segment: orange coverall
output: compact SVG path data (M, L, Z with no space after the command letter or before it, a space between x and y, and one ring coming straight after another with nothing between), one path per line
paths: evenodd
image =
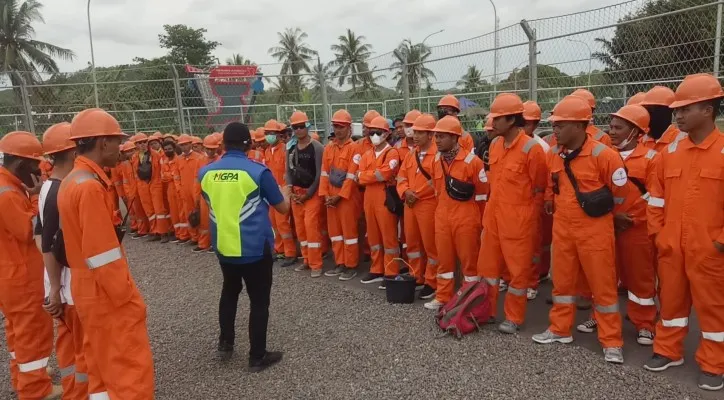
M74 170L63 180L58 196L58 205L64 236L67 257L72 273L71 287L76 309L85 333L84 352L95 363L107 392L102 394L96 392L90 387L91 396L106 394L106 398L131 399L152 399L154 395L154 376L152 355L146 325L146 306L130 274L124 251L117 238L113 223L112 200L109 181L97 164L83 156L76 158Z
M350 268L357 268L359 261L359 239L358 222L361 211L361 197L356 180L356 174L358 166L354 161L356 150L355 143L350 139L341 145L335 140L325 147L320 180L319 195L323 201L325 196L340 196L341 198L334 207L325 207L328 215L327 223L336 265L340 265ZM329 175L333 169L344 172L346 178L340 188L330 184Z
M629 190L627 198L616 198L615 202L621 204L617 212L627 214L634 221L634 225L623 231L616 232L616 258L619 274L619 280L623 281L628 290L627 315L637 330L646 329L653 333L657 312L655 301L656 291L656 265L654 244L648 233L646 212L649 195L647 191L643 192L633 183L633 179L643 184L646 188L651 187L657 166L660 162L660 155L642 144L638 144L631 154L623 160L627 169L629 178Z
M399 257L400 251L397 228L398 220L397 216L388 210L385 205L386 189L390 182L395 180L395 176L400 166L399 156L397 150L388 145L378 156L375 151L368 151L361 158L358 176L359 184L366 187L364 198L364 209L372 262L369 271L374 274L383 274L387 277L397 276L399 272L399 265L393 259Z
M189 154L182 154L179 158L179 164L181 195L181 202L183 205L183 212L181 216L182 223L188 223L188 217L191 212L195 210L196 206L195 187L198 172L203 164L205 157L201 154L192 150ZM192 241L198 242L198 229L189 226L188 231Z
M605 132L594 125L593 124L589 124L586 131L590 138L596 141L604 144L609 147L612 147L611 137ZM550 135L553 136L555 135Z
M137 183L137 190L140 202L150 224L151 233L157 235L169 233L168 224L169 218L163 204L163 185L161 181L161 171L160 154L150 149L147 153L143 154L139 152L134 155L135 161L134 173ZM139 178L137 174L138 166L141 157L151 157L152 176L150 181L144 181Z
M676 126L672 124L667 129L658 140L656 140L646 135L641 138L641 143L646 147L654 150L660 153L665 151L668 146L675 141L679 141L687 136L686 132L681 132Z
M528 136L520 129L517 136L507 148L504 138L499 136L492 140L489 152L490 170L488 174L491 193L483 220L483 236L477 264L478 274L492 287L489 292L492 310L497 310L497 303L499 278L506 265L511 277L504 307L505 319L520 325L524 322L527 303L527 291L539 278L532 259L540 243L540 223L544 194L547 183L547 169L545 152L535 139Z
M43 308L44 290L44 266L41 254L33 238L33 220L35 214L22 182L5 168L0 166L0 248L0 309L5 317L5 332L10 358L10 375L12 387L20 400L41 399L51 393L51 381L46 370L53 346L53 320Z
M577 200L575 192L566 174L560 148L556 144L548 155L549 176L545 199L554 201L553 235L552 250L553 306L550 312L550 332L563 336L570 336L575 315L576 295L581 281L590 283L595 304L594 316L598 323L598 338L604 348L622 346L622 325L618 307L617 280L615 265L615 243L612 212L596 219L584 213ZM616 198L626 198L629 188L622 159L618 153L601 143L586 139L578 156L570 163L581 192L590 192L607 186ZM559 194L554 195L553 175L557 177ZM614 212L618 211L615 205Z
M405 137L396 143L394 147L398 152L400 156L401 163L403 163L407 156L409 154L414 151L415 147L411 138L409 139ZM406 238L406 234L404 224L405 220L404 215L399 222L400 226L399 233L399 240L402 245L403 253L403 258L409 261L407 254L410 250L408 248L408 244Z
M75 306L70 304L65 304L62 319L58 323L58 334L56 344L56 352L63 391L63 399L76 400L87 400L90 393L95 393L105 391L98 369L89 372L83 348L84 333ZM93 392L90 392L89 381L94 382ZM90 364L95 367L95 363Z
M461 148L462 149L468 152L473 153L474 153L475 144L472 135L465 131L463 131L462 135L459 139L458 143Z
M303 259L305 264L309 266L312 270L321 270L323 261L322 256L322 235L321 214L323 206L322 200L318 194L318 190L314 193L309 193L311 188L305 188L297 186L292 186L293 193L299 196L310 196L306 201L301 204L292 201L292 205L293 215L297 236L299 240ZM315 165L317 165L317 171L320 175L320 183L321 181L321 163L316 164L320 160L316 157L323 157L323 153L318 155L315 149ZM305 149L311 146L319 145L317 141L312 140Z
M290 216L281 214L272 207L270 207L270 217L275 235L275 252L280 254L282 253L288 258L295 258L297 255L296 245L290 221ZM284 143L280 142L274 146L267 148L265 152L265 158L267 165L279 186L282 187L286 185L285 179L286 167L286 149Z
M717 128L702 142L696 145L687 137L678 142L673 142L661 154L661 162L657 167L648 202L649 232L655 239L658 255L660 318L657 324L653 352L674 360L682 359L684 340L688 332L688 323L692 304L699 318L702 338L695 356L702 371L719 375L724 374L724 314L721 309L724 304L724 255L714 247L713 242L724 243L724 137Z
M188 224L182 222L181 216L182 212L180 197L180 184L179 161L176 155L172 160L163 155L161 162L161 175L163 186L165 206L169 212L174 234L177 239L183 240L188 239Z
M437 198L433 179L428 180L420 171L415 157L418 157L423 169L432 177L437 146L433 141L425 152L420 152L416 149L406 155L397 176L397 191L403 201L405 200L405 192L409 190L413 192L418 199L411 208L405 202L404 225L405 239L407 243L407 257L412 270L412 274L416 277L418 284L426 284L434 289L437 287L437 276L438 256L435 241L435 210L437 206Z
M127 197L128 202L127 206L130 207L132 223L132 228L136 229L138 234L148 234L150 230L150 224L144 211L139 197L138 196L138 187L136 173L135 171L137 167L137 158L130 159L121 163L121 170L123 179L124 193Z
M370 255L370 248L368 240L364 205L360 215L359 228L362 252L366 255ZM359 165L363 155L368 151L374 151L374 148L369 137L364 137L355 142L357 148L355 162ZM364 204L365 190L365 186L360 186L360 192L362 199L362 204Z
M198 247L207 250L211 248L210 225L210 212L207 202L202 200L201 195L201 184L196 180L194 184L195 186L195 202L199 205L200 213L200 219L199 232ZM209 158L207 156L204 160L204 166L219 160L219 157Z
M437 277L437 285L436 298L439 302L446 303L450 300L454 291L454 273L456 269L456 260L460 260L465 283L479 281L477 274L477 258L480 247L481 223L488 194L487 176L484 169L483 161L472 153L461 148L456 156L449 165L441 158L440 153L436 155L432 174L438 198L438 205L435 211L435 239L439 262ZM475 193L474 197L466 201L453 200L447 193L445 185L445 172L451 177L475 185ZM442 162L446 164L443 168Z
M264 152L265 151L257 149L253 149L255 150L249 150L248 154L247 154L249 159L256 162L263 164L265 164Z

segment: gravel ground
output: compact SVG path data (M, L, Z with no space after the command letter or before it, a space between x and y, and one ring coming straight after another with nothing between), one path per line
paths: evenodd
M493 399L700 399L701 393L666 377L649 373L637 366L616 366L605 363L601 355L574 345L535 346L528 338L501 335L488 329L458 341L449 337L440 338L430 313L418 305L388 305L382 292L366 290L328 278L313 279L289 269L275 267L268 349L285 351L282 363L260 374L253 375L246 372L248 300L243 292L237 320L237 352L229 363L222 364L216 359L215 350L218 332L217 313L221 276L215 257L210 254L191 254L190 248L128 240L126 244L134 276L145 297L149 312L149 329L155 358L157 399L468 399L472 398ZM0 378L0 399L12 399L7 371L4 366ZM0 365L7 366L7 351L0 351Z

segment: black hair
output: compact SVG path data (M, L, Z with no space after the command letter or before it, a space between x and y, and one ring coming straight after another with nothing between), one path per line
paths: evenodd
M712 121L716 121L716 119L719 113L721 104L722 102L722 98L719 98L711 100L711 103L710 103L713 108L713 110Z
M8 166L14 163L22 160L24 158L9 154L4 154L3 161L3 166L7 167Z
M399 117L398 117L393 120L393 126L397 124L399 122L403 122L403 118ZM391 128L393 128L392 126Z
M520 128L524 127L526 122L524 118L522 113L520 114L506 115L505 117L508 121L512 119L514 120L514 125L512 126Z
M162 147L169 145L173 146L175 149L176 145L176 142L172 139L165 139L162 143Z
M64 163L70 161L71 157L70 158L71 155L75 149L69 149L63 151L52 154L51 157L53 159L54 163Z
M91 138L86 138L80 139L76 141L77 153L80 155L86 154L90 152L95 148L98 141L98 137L93 137Z

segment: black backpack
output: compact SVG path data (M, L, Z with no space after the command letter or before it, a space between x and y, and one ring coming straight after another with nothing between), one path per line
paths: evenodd
M145 156L139 159L139 164L137 170L137 174L140 179L146 182L150 182L152 175L152 168L151 155L147 152Z

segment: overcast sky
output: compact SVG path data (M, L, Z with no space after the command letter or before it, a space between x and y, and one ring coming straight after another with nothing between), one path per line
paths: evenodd
M390 51L404 38L410 38L415 44L429 34L441 29L446 31L429 39L427 45L438 45L465 39L493 31L494 22L492 5L486 0L350 0L343 1L323 0L243 0L90 0L96 65L105 66L128 63L136 56L149 58L164 55L164 50L158 47L158 36L164 24L186 24L196 28L207 28L208 38L222 43L215 54L223 61L233 53L238 53L260 64L274 62L266 51L277 43L277 32L287 27L298 26L309 34L307 41L311 48L320 52L323 61L333 59L329 48L347 28L365 36L377 55ZM36 39L50 42L73 50L78 57L72 62L60 62L61 71L71 71L86 66L90 60L86 13L86 0L41 0L44 4L43 14L47 24L36 26ZM496 0L502 27L519 22L522 18L533 19L587 10L621 2L623 0ZM518 63L517 59L508 62Z

